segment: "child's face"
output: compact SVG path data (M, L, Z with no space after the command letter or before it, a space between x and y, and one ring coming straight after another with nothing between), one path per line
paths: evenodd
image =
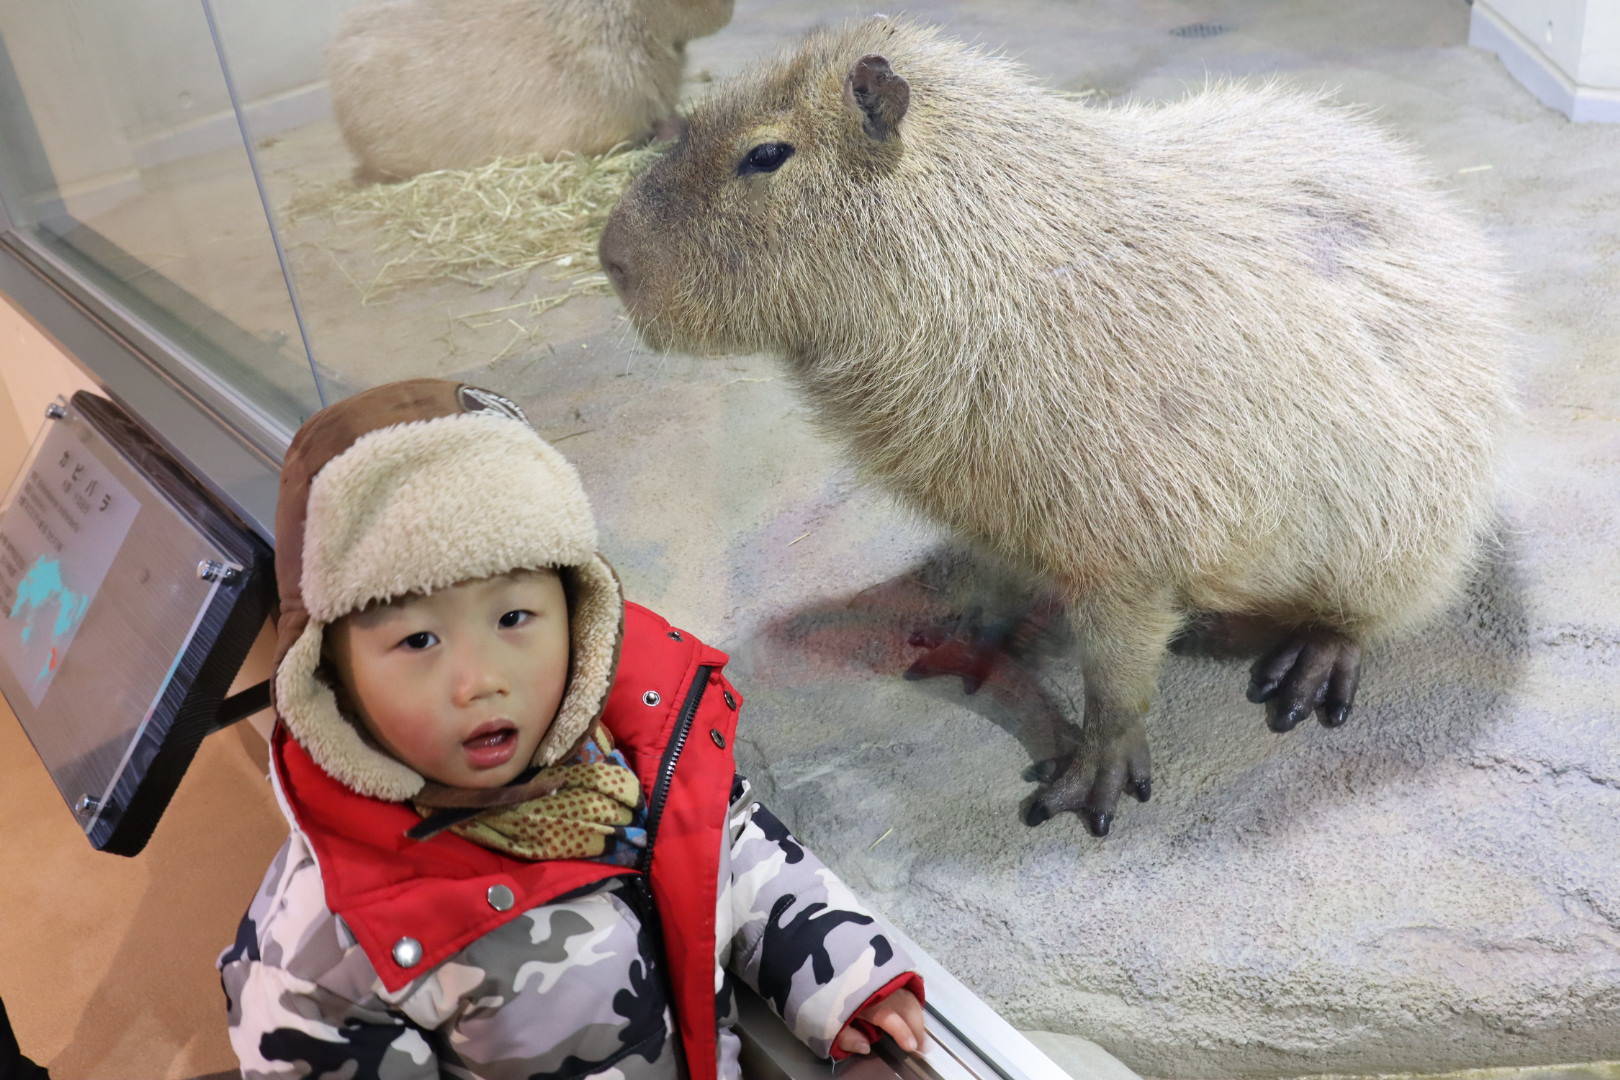
M560 707L569 675L570 639L566 600L560 577L553 571L522 571L463 583L345 616L326 629L327 652L351 708L383 748L430 780L457 787L488 788L508 783L527 766Z

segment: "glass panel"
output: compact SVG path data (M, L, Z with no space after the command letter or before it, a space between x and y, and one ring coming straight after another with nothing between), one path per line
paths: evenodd
M579 394L619 399L627 373L658 385L682 381L690 359L653 356L633 338L594 258L600 227L657 124L626 124L582 147L586 157L556 174L538 161L503 157L499 166L445 144L445 132L486 124L478 102L492 95L489 83L524 78L522 55L448 67L423 61L445 45L431 29L412 25L452 5L381 5L353 0L305 0L269 6L246 0L211 0L225 63L240 92L244 125L287 262L323 391L329 400L378 383L413 376L462 377L508 394L530 406L570 399L557 414L572 417ZM720 0L681 4L690 33L683 76L670 78L680 101L694 97L792 25L791 18L718 27ZM408 160L422 166L449 162L454 168L397 182L375 182L398 161L389 151L363 152L338 123L345 108L351 137L359 114L374 125L403 129ZM412 72L425 72L414 86L383 80L360 91L331 75L371 49L399 67L414 48ZM522 5L483 5L454 36L483 35L480 23L515 16ZM457 115L414 113L432 98L456 102ZM597 164L597 153L619 138L623 149ZM557 224L561 238L542 234L547 223ZM367 97L409 96L380 103Z
M378 22L448 5L393 5L353 0L294 0L271 6L248 0L209 0L226 66L238 90L244 126L300 306L321 389L329 401L390 380L422 376L460 378L508 394L589 477L605 541L636 598L652 603L701 587L670 560L668 534L710 535L730 521L772 522L767 543L746 544L747 577L778 573L775 532L789 529L783 544L807 531L801 524L846 501L844 479L826 486L819 476L836 468L833 448L787 418L799 412L777 364L765 357L706 358L653 353L630 329L595 262L600 223L621 190L634 153L613 155L597 174L582 168L547 188L543 170L519 165L434 172L405 182L376 182L342 132L328 62L364 5ZM679 96L686 101L800 30L800 12L746 13L688 42ZM554 212L577 227L567 254L537 260L536 221ZM712 628L741 608L723 583L688 617ZM443 75L439 96L458 101L472 80L465 65ZM644 514L649 491L685 491L655 519ZM443 126L400 115L424 140ZM908 535L892 561L897 567L918 544ZM417 49L431 54L439 40L427 34ZM816 546L805 542L786 553L797 558ZM482 5L478 10L518 10L516 5ZM552 198L560 193L574 202L560 209ZM480 122L469 108L461 122Z
M361 5L354 0L305 0L269 6L248 0L210 0L226 69L239 90L242 117L315 357L317 379L328 400L393 379L418 376L462 377L522 398L539 383L599 386L624 372L622 349L606 347L605 331L618 331L618 305L597 270L594 254L598 225L622 188L624 162L617 157L589 191L576 191L587 166L555 185L576 202L563 209L548 201L553 185L547 177L515 166L468 170L406 184L373 182L379 174L346 143L334 110L327 60L347 43L345 16ZM409 104L373 105L387 123L412 126L404 139L438 143L441 130L478 122L470 107L459 122L440 124L406 114ZM547 257L532 234L550 206L555 222L572 235L564 253ZM429 92L459 100L474 82L456 75ZM435 5L398 5L371 21L430 18L412 14ZM365 48L395 31L384 26L354 48ZM437 161L436 150L422 150L422 161Z
M320 402L320 395L231 103L204 10L193 0L89 0L44 4L0 0L0 202L16 235L144 329L172 344L196 368L172 373L185 385L204 384L218 395L261 412L290 433Z

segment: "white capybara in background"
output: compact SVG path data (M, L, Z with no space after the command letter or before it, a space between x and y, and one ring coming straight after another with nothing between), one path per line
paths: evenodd
M398 180L434 169L475 167L500 157L600 153L619 143L645 141L672 113L680 92L687 41L719 31L730 20L733 0L367 0L342 17L324 54L335 115L363 179Z
M654 348L774 351L863 474L980 547L1046 577L1063 597L1079 643L1086 694L1076 752L1030 807L1030 823L1074 809L1097 836L1108 832L1121 792L1149 796L1149 750L1142 724L1167 645L1187 630L1263 625L1272 632L1248 691L1283 731L1315 712L1331 727L1350 714L1363 644L1414 630L1460 591L1493 516L1493 470L1509 400L1504 373L1503 290L1492 252L1474 225L1429 183L1412 154L1357 112L1278 86L1216 85L1173 104L1091 108L1040 88L1016 66L909 22L878 18L812 33L797 50L719 87L694 109L684 137L627 190L605 229L600 255L635 325Z

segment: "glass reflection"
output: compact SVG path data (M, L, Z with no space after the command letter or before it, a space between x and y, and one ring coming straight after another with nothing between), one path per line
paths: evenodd
M18 237L195 363L196 368L172 373L183 382L201 381L290 431L321 401L204 10L181 0L89 1L75 4L0 4L0 201ZM300 67L282 57L273 75L250 66L251 91L285 116L283 84L300 77Z

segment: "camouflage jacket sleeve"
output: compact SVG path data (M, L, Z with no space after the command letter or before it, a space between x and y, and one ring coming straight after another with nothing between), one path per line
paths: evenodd
M383 1076L408 1080L440 1077L439 1065L422 1028L375 993L380 987L373 968L337 918L326 909L318 867L296 832L277 854L240 927L235 943L218 959L227 1000L229 1032L245 1080L334 1075Z
M246 1080L347 1076L409 1080L442 1076L493 1080L611 1075L618 1080L676 1080L680 1052L646 929L613 885L539 906L493 930L397 993L386 992L365 954L326 906L318 867L296 832L275 860L232 945L218 962L229 1005L230 1036Z
M739 779L733 793L728 833L730 843L722 868L730 900L721 907L722 959L728 969L763 997L799 1039L821 1057L829 1057L837 1034L870 997L913 969L910 960L878 928L874 919L839 878L789 833L779 820L753 798L747 781Z

